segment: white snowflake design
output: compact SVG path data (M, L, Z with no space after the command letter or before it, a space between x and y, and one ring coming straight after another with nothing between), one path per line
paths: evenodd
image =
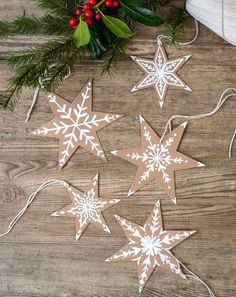
M159 103L161 108L163 107L164 101L168 87L169 86L176 88L185 89L183 90L191 91L187 84L176 74L179 69L190 57L190 55L175 59L168 60L166 55L165 50L161 42L159 40L157 50L155 56L154 61L149 60L147 59L139 58L135 56L130 56L141 68L146 74L133 88L130 92L134 92L138 90L150 87L154 87L156 91L157 95L159 99Z
M96 131L110 124L121 117L118 115L91 111L92 93L92 85L90 81L82 90L72 104L62 98L54 94L49 94L49 102L56 118L35 131L33 134L59 138L60 142L59 163L60 167L64 166L80 145L96 156L102 159L106 159L105 155L98 138L96 134Z
M139 279L139 292L142 291L150 276L157 265L160 268L165 268L178 275L185 278L185 276L180 268L181 264L171 253L171 249L196 232L194 231L179 231L163 230L160 205L160 201L158 201L152 211L145 223L144 226L139 226L123 218L116 216L116 218L129 240L127 244L113 255L106 260L107 262L114 261L133 261L137 263Z
M187 122L185 122L161 138L158 135L150 126L140 114L139 121L140 119L141 141L140 146L121 150L117 150L111 151L112 154L124 159L138 167L127 196L130 197L138 190L153 181L158 184L160 188L164 190L174 203L176 203L175 175L175 171L192 168L206 166L198 161L193 159L178 151L178 148L182 138Z
M170 137L163 143L153 143L151 135L149 131L144 126L144 137L148 143L148 146L142 154L132 152L134 153L126 155L131 157L132 160L141 160L145 165L145 170L140 177L140 181L144 181L147 180L152 172L157 171L162 174L163 182L168 183L172 181L167 171L168 166L172 165L172 163L177 164L182 164L184 161L182 157L172 157L169 151L170 147L174 142L174 137Z
M52 214L52 216L56 216L75 217L76 219L76 239L78 240L85 229L89 223L92 223L103 228L104 231L110 233L109 227L107 225L102 215L102 211L106 209L119 202L121 200L115 199L107 200L98 198L98 188L97 190L98 182L98 175L96 175L88 189L85 193L84 193L73 187L69 186L67 188L69 194L71 199L72 203L68 205L62 209Z
M80 195L73 192L75 205L68 210L68 214L72 214L73 216L77 216L79 220L81 228L90 221L98 222L101 223L101 217L100 219L99 209L104 208L104 206L108 204L108 202L107 201L103 201L96 199L94 189L91 189L91 190L81 196Z

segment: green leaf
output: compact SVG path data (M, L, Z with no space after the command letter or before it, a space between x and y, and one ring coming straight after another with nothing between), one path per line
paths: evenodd
M76 47L79 48L86 45L90 42L90 34L88 26L85 21L84 22L81 18L78 26L73 35L73 39Z
M164 21L157 13L153 12L153 11L141 6L139 0L120 0L121 6L124 12L125 12L133 19L138 22L148 26L159 26L164 23Z
M133 36L134 34L131 30L127 25L127 24L122 21L119 19L109 16L102 14L102 18L104 23L110 30L112 32L118 37L123 38L129 38Z
M106 51L106 49L101 42L98 35L96 31L92 31L91 29L90 33L91 35L91 39L89 44L89 48L91 53L94 58L99 59L103 56Z

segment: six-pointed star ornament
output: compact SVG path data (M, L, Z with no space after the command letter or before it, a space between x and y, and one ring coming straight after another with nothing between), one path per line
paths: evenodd
M155 267L164 268L184 278L186 278L181 269L181 263L171 254L171 249L196 232L194 231L185 231L163 230L162 216L161 214L160 201L158 201L151 212L143 226L140 226L116 215L116 218L124 232L129 242L113 255L104 261L106 262L117 261L132 261L137 263L139 286L139 292L141 292L155 268Z
M168 60L164 47L160 39L158 39L158 46L155 55L154 60L145 59L134 56L131 57L145 73L145 76L135 85L131 91L132 92L142 89L153 87L155 88L159 101L161 109L163 106L168 87L171 87L175 89L183 89L188 91L192 91L187 84L178 76L177 72L182 66L191 56L189 55L174 59Z
M183 123L178 127L167 134L161 139L145 120L141 115L140 117L141 139L141 146L136 148L127 149L116 151L112 151L111 153L120 157L138 166L138 169L128 194L128 197L141 188L152 181L155 181L167 194L176 204L176 195L175 186L174 171L190 168L206 166L205 165L177 151L178 147L183 135L187 122Z
M89 186L85 192L82 192L76 188L69 186L67 188L68 193L70 197L72 203L71 203L62 209L53 213L52 216L56 216L73 217L76 219L76 240L78 240L83 232L90 223L102 228L106 232L110 233L110 230L105 221L101 212L119 202L120 200L116 199L112 199L108 200L99 198L98 195L98 175L96 175Z
M102 128L112 123L121 117L121 115L92 111L92 80L90 80L82 89L72 103L70 103L58 95L52 94L49 95L49 103L55 118L36 130L33 134L57 138L59 138L59 165L62 169L65 165L71 157L80 146L101 159L106 160L106 158L96 132Z

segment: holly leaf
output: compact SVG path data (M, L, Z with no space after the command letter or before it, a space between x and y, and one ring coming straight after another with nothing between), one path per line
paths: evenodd
M134 34L128 26L128 25L119 19L109 16L102 14L102 19L104 23L110 30L112 32L118 37L123 38L129 38L133 36Z
M133 19L138 22L148 26L159 26L164 23L164 20L156 13L140 5L144 1L136 0L120 0L120 3L123 10L125 12Z
M73 37L74 43L77 48L79 48L86 45L90 42L90 34L88 26L85 21L84 22L81 18L78 26L74 32Z

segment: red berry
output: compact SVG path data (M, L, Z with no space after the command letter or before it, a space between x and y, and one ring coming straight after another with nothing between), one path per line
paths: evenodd
M89 4L91 3L85 3L84 6L84 10L86 11L90 10L91 5Z
M69 26L73 28L78 25L78 19L74 18L71 18L69 21Z
M89 0L89 3L91 6L95 6L97 4L97 0Z
M98 11L95 15L95 17L96 21L100 21L102 18L102 16Z
M119 6L119 1L115 0L113 3L113 8L117 9Z
M80 8L78 8L75 10L75 14L78 16L80 16L82 13L82 9Z
M112 7L112 3L113 4L111 0L106 0L105 2L105 6L109 8Z
M91 10L87 10L85 13L85 17L88 18L92 18L93 16L93 11Z
M85 21L88 26L92 26L93 22L93 19L91 18L85 18Z

